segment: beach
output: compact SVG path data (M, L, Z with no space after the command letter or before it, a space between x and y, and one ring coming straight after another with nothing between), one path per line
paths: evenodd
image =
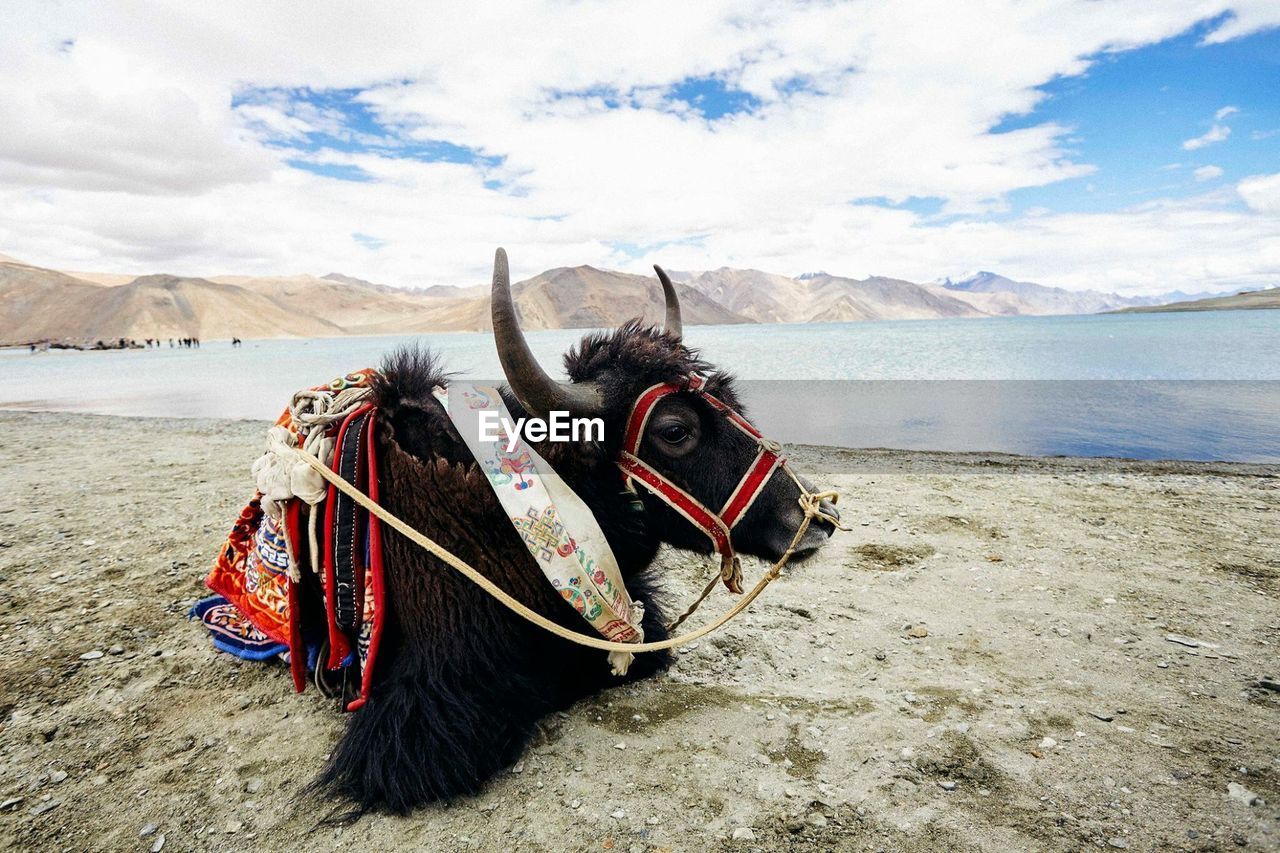
M548 718L522 760L473 798L422 808L407 817L372 814L348 826L317 825L331 808L298 797L320 769L345 720L315 689L295 696L283 665L248 663L214 651L203 629L185 618L216 550L253 487L248 469L264 444L264 422L3 411L0 471L0 846L18 849L148 849L181 850L391 849L650 850L1013 850L1280 849L1280 466L794 448L795 467L838 492L848 525L815 559L793 568L726 629L681 650L669 673L607 692ZM711 570L703 557L664 551L669 590L685 602ZM727 607L723 591L703 610Z

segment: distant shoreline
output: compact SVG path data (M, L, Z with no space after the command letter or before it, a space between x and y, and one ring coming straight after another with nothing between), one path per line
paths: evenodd
M1256 294L1277 293L1277 304L1248 305L1198 306L1198 302L1176 303L1170 306L1133 307L1085 314L994 315L952 317L898 318L782 323L760 323L708 324L686 323L685 328L721 328L769 326L805 327L894 323L928 323L962 321L968 322L1048 319L1068 317L1089 317L1157 313L1204 313L1280 309L1280 287L1265 291L1253 291L1227 298ZM268 341L361 339L404 336L469 335L487 333L489 329L456 329L355 332L341 334L309 335L241 336L242 343ZM147 346L95 348L92 343L59 339L47 348L44 341L0 342L0 350L27 350L34 342L38 350L47 349L75 352L116 352L130 350L147 351ZM570 331L586 333L608 328L595 326L532 329L531 333ZM202 345L231 343L231 337L200 338ZM168 350L167 339L165 343L150 349Z

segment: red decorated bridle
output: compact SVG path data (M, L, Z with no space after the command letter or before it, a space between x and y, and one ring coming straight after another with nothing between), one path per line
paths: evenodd
M735 410L705 390L705 378L692 373L685 381L654 384L640 395L630 413L617 463L627 488L633 491L636 481L707 535L721 558L721 579L730 591L741 594L741 567L731 542L731 531L757 499L776 469L786 464L779 444L763 437L758 430ZM693 496L639 458L638 454L647 423L658 402L666 396L685 391L697 393L711 406L724 414L729 422L757 444L756 456L719 512L713 512Z

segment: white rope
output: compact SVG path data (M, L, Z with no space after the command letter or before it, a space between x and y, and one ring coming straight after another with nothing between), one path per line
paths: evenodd
M394 530L452 567L513 612L539 627L573 643L610 652L636 653L678 647L696 640L718 629L747 608L779 574L793 555L813 519L818 516L840 529L845 529L834 519L821 511L822 500L836 501L835 491L810 493L794 474L790 474L802 492L798 500L804 516L787 549L754 586L723 614L711 622L686 634L660 641L633 643L618 643L579 633L558 624L530 608L504 591L483 574L378 504L315 457L303 450L294 449L292 453L334 486Z
M330 427L348 416L366 402L373 390L368 387L349 387L337 392L329 390L303 390L294 394L289 407L289 414L298 434L283 426L273 426L268 432L267 450L254 464L252 469L262 500L263 511L281 521L281 527L285 529L284 509L288 500L300 499L313 508L309 515L308 533L311 570L318 575L320 568L317 527L319 512L314 509L327 496L328 488L323 478L296 455L299 449L327 464L331 463L335 442ZM289 547L289 577L295 582L301 582L301 572L295 562L294 549Z
M513 612L541 628L571 642L604 651L632 653L679 647L717 630L748 607L780 573L792 557L814 518L819 517L840 530L848 529L821 510L821 501L838 499L835 491L811 493L787 466L781 466L800 490L799 505L805 514L787 549L750 590L717 619L689 633L657 642L619 643L585 635L561 626L515 599L471 566L382 507L330 468L334 440L327 435L329 425L355 411L372 391L361 386L340 391L301 391L295 394L289 410L294 422L308 429L301 448L292 432L283 427L273 427L268 434L268 451L253 465L265 507L282 517L284 501L297 496L311 505L312 570L318 571L318 550L315 546L315 507L326 495L325 480L397 532L452 567ZM684 621L707 596L707 589L670 628ZM300 578L290 546L290 577L298 582Z
M299 433L305 435L303 449L315 455L314 447L320 442L331 425L349 415L366 402L373 389L366 387L347 387L336 393L328 390L303 390L295 393L290 404L290 414L293 423L298 426Z

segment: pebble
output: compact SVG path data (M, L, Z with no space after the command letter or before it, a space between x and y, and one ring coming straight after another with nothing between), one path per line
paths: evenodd
M954 781L948 780L942 780L937 783L944 791L954 791L958 785Z
M754 832L750 827L739 827L733 830L732 839L736 841L753 841L757 839Z
M80 655L78 659L88 661L103 658L104 652L100 650L92 650Z
M23 802L25 798L21 796L9 798L0 803L0 811L6 811L15 810L17 806Z
M158 830L158 825L154 823L147 823L142 828L138 836L145 838L155 834Z
M611 813L611 817L618 819L622 819L626 817L626 813L624 809L617 809Z
M657 816L652 816L647 819L646 823L651 826L655 826L659 824L660 820Z
M1095 710L1093 711L1088 711L1089 715L1103 722L1109 722L1113 721L1114 717L1111 713Z
M165 834L161 834L157 836L151 848L151 853L160 853L165 844Z
M248 781L245 786L245 791L250 794L258 794L262 789L264 784L262 779L256 778Z
M29 813L33 816L38 816L51 811L61 805L61 800L51 799L42 802L33 807Z
M68 776L67 772L63 770L59 770L52 773L50 777L51 783L58 784L66 780Z
M827 826L827 820L825 816L818 812L812 812L805 818L805 822L810 826L814 828L823 828Z
M1046 736L1042 740L1039 745L1041 749L1053 749L1059 744L1054 738Z
M1258 795L1244 786L1235 782L1228 783L1228 798L1238 801L1247 806L1258 806L1265 805L1265 801Z
M234 834L239 832L243 827L243 823L238 820L229 820L225 826L225 834Z
M1120 849L1127 849L1129 846L1128 842L1124 838L1118 837L1111 837L1107 842L1110 847Z
M1216 648L1215 645L1184 636L1175 634L1167 634L1164 639L1169 642L1193 648L1199 647L1212 648Z
M878 650L874 656L875 660L880 661L886 660L887 656L886 652L882 650Z
M107 653L113 656L118 656L123 654L125 650L122 646L117 645L110 647L107 651Z
M620 742L616 744L615 743L614 748L618 750L624 750L627 748L625 742Z
M928 629L923 626L916 625L910 628L906 633L907 637L915 639L922 639L928 637L929 635Z

